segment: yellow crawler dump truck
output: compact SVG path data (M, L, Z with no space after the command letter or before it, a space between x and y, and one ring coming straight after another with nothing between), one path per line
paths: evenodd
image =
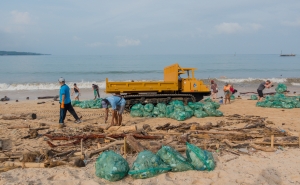
M194 77L194 72L197 68L182 68L177 63L170 66L164 67L164 81L142 82L138 81L134 82L110 82L106 77L106 93L121 93L126 101L126 109L130 108L134 104L140 103L144 104L149 103L157 104L158 103L168 103L172 100L181 100L185 102L185 103L199 101L205 96L210 95L210 90L209 86L204 84L203 81L199 80ZM185 75L182 78L181 75Z

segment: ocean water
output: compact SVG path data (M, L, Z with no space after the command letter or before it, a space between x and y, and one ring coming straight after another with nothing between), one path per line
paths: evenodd
M269 55L240 55L235 55L123 55L113 56L109 55L97 56L58 56L54 55L30 56L0 56L0 91L31 90L48 90L59 89L59 85L57 81L59 77L64 77L68 84L77 83L80 88L91 88L91 83L97 83L103 90L105 87L105 77L112 81L149 80L163 80L163 68L174 63L178 63L183 67L194 67L198 69L194 75L199 79L215 79L221 83L228 82L239 85L244 84L253 84L257 85L260 81L268 79L278 83L285 83L292 86L300 86L300 56L290 57L281 57L277 54Z

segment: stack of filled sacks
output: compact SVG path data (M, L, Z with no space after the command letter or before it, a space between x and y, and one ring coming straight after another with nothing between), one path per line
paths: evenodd
M265 101L259 102L257 102L256 106L260 107L279 108L291 109L294 108L300 108L300 100L298 96L290 97L286 96L283 94L287 89L286 85L284 84L278 84L277 88L276 89L276 94L272 96L271 95L267 95L264 100Z
M164 117L171 118L176 120L181 121L185 120L194 116L198 118L208 117L211 116L216 117L223 116L223 113L221 111L217 110L220 106L220 104L215 102L210 99L206 99L204 103L198 102L194 102L196 103L189 102L188 105L183 105L185 104L181 101L177 100L172 101L167 105L163 103L158 103L155 107L152 103L147 104L144 106L141 104L135 104L135 105L131 107L131 116L134 117Z
M95 109L103 108L102 107L102 98L99 98L95 100L90 100L80 101L76 100L71 102L72 106L76 107L80 107L84 109L90 108Z
M96 161L95 168L95 172L97 177L103 178L110 181L117 181L123 179L128 173L132 178L139 179L143 179L153 177L158 175L169 171L178 172L191 170L206 171L211 171L215 169L216 164L214 159L212 153L202 149L190 143L186 143L186 157L183 156L173 148L169 146L163 146L156 154L150 151L146 150L139 153L136 159L133 164L131 169L129 169L129 166L126 160L120 155L112 151L106 151L99 155Z

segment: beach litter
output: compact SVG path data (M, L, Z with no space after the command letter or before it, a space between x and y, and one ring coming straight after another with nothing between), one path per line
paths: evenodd
M172 101L167 105L163 103L159 103L155 106L151 103L149 103L143 106L143 105L139 103L132 106L131 108L130 115L133 117L165 117L174 119L179 121L183 121L190 118L194 116L198 118L209 117L219 117L224 115L221 111L217 110L220 106L220 104L211 100L210 98L204 100L204 103L200 102L189 102L188 105L184 105L183 101L177 100Z
M278 86L276 88L276 94L274 95L267 95L264 100L265 101L257 102L256 106L258 107L275 108L291 109L296 108L300 108L300 101L299 97L295 96L292 97L286 96L283 94L286 90L287 88L285 84L278 84Z

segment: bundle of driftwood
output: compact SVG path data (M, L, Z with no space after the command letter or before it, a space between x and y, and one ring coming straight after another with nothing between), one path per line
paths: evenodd
M288 132L279 128L274 127L274 124L265 117L253 116L242 116L237 114L224 117L226 118L215 123L210 123L201 124L196 122L174 125L167 123L156 127L146 124L141 128L137 128L135 124L128 126L112 126L106 130L106 125L86 126L82 128L71 128L67 127L57 132L51 130L39 135L38 131L48 127L41 124L39 128L29 128L29 136L22 139L28 139L42 136L48 145L48 149L42 149L39 151L31 151L28 153L12 154L6 153L6 157L0 159L7 162L4 164L8 167L14 167L18 166L25 167L50 167L69 164L81 167L86 165L90 158L95 157L103 151L110 149L115 151L125 156L131 154L135 154L147 149L155 153L164 145L168 145L180 152L184 152L186 148L186 141L204 149L215 152L228 152L238 156L242 154L249 154L258 150L269 152L275 152L278 146L285 147L285 146L300 147L299 136L293 136ZM2 148L1 141L0 142L0 149Z

